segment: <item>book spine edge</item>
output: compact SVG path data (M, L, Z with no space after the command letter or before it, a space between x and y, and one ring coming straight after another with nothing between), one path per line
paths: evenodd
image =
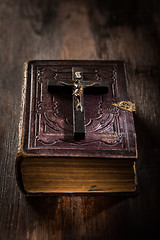
M18 139L18 152L22 151L21 150L22 145L24 136L23 137L24 133L24 128L23 130L24 122L24 113L26 101L26 85L27 81L28 67L28 62L25 62L23 68L24 69L23 76L22 90L21 95L21 104L20 113L19 126L18 130L19 128Z
M26 99L26 91L27 85L28 67L28 62L25 62L23 66L23 78L22 82L21 99L20 116L19 120L18 133L18 140L17 153L15 165L15 171L16 175L17 183L20 189L24 194L25 192L22 181L21 168L21 161L22 161L24 157L23 150L24 132L25 111Z

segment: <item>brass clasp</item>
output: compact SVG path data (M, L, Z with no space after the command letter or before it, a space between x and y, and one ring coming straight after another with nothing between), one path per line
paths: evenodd
M113 103L112 105L118 107L120 109L125 110L123 111L135 112L136 111L135 106L135 104L129 101L121 101L117 103Z

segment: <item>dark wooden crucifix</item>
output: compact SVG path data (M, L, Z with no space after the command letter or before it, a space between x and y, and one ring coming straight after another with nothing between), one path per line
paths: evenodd
M107 92L108 88L108 85L106 81L95 82L91 81L83 81L83 69L78 67L73 67L72 70L72 81L68 80L63 81L51 80L48 81L48 88L50 92L53 88L66 86L68 87L72 87L73 91L72 93L73 99L72 106L73 104L73 128L74 138L78 140L83 139L84 139L85 135L84 113L84 90L89 88L91 90L92 88L92 92L99 93L103 93Z

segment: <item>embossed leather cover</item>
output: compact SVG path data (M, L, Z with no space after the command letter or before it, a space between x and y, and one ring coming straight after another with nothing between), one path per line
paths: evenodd
M133 115L131 112L121 110L111 104L124 100L129 100L127 92L126 81L126 72L124 62L120 61L32 61L28 63L27 69L26 90L26 103L24 111L25 115L24 120L24 138L22 142L23 150L26 154L38 154L60 156L77 156L100 157L117 157L121 158L126 157L136 157L136 142ZM84 140L77 141L73 139L72 98L72 92L65 88L52 93L48 91L47 83L49 79L64 80L68 79L72 80L72 66L83 67L84 80L103 81L108 81L108 92L104 94L86 93L84 99L85 121L86 135Z

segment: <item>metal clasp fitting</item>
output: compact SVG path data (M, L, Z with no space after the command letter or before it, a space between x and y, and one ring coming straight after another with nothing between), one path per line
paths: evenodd
M113 103L112 105L118 107L120 109L125 110L123 111L135 112L136 111L135 104L129 101L121 101L117 103Z

